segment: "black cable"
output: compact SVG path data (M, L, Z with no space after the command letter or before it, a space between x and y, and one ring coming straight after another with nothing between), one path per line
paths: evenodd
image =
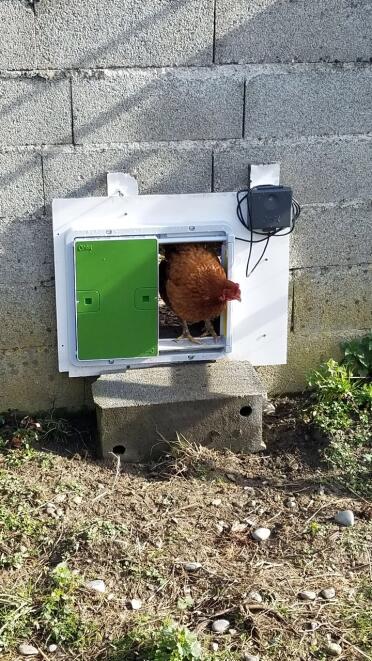
M286 236L293 232L295 228L295 224L301 212L301 208L298 202L292 197L291 210L292 215L291 220L291 226L287 232L282 233L283 230L279 228L265 232L261 232L257 230L253 232L251 219L251 211L249 201L251 189L247 189L242 189L237 192L237 208L236 210L237 216L240 222L250 233L250 238L246 239L242 237L236 237L236 239L250 244L246 268L246 277L248 278L256 269L263 259L267 249L271 237L276 236ZM250 272L249 267L254 243L265 242L265 245L259 258ZM247 221L245 220L242 206L245 201L247 202ZM253 238L253 234L254 233L265 238L255 239Z

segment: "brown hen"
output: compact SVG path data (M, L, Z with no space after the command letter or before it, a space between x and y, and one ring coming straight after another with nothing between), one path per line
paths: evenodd
M182 321L183 333L179 339L183 338L193 342L198 342L191 335L187 324L205 321L205 331L202 336L212 335L216 339L217 335L212 324L212 320L218 317L225 311L228 301L240 300L240 289L239 285L227 279L226 273L221 264L217 255L212 249L206 248L199 244L182 244L165 248L165 258L161 261L159 269L159 292L165 302Z

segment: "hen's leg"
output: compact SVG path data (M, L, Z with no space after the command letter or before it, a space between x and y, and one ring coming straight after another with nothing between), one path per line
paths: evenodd
M216 340L217 340L219 336L216 332L212 323L211 320L205 320L205 329L201 336L202 337L206 337L211 336Z
M200 341L192 336L188 327L188 325L186 321L182 321L182 326L183 330L182 334L175 340L178 341L184 339L186 339L191 342L195 344L200 344Z

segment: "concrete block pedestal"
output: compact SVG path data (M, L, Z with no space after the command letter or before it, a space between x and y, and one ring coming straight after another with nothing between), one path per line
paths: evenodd
M109 452L121 453L123 461L135 463L148 461L157 457L169 447L162 439L169 441L175 440L177 432L183 434L191 442L248 453L265 449L262 440L262 407L267 394L255 370L249 362L219 361L215 363L187 364L128 370L124 373L108 374L100 377L92 386L93 396L97 411L101 456L107 456Z

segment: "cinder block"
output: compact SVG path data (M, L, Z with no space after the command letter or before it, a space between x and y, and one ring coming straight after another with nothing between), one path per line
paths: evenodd
M364 265L358 266L299 270L294 273L294 331L302 334L307 333L316 333L355 329L370 329L372 325L372 266Z
M80 77L76 77L73 82L73 106L75 137L77 143L91 143L137 141L160 141L235 138L242 136L243 82L242 76L209 70L150 69L148 70L123 70L100 79Z
M70 411L83 409L84 403L84 379L69 379L67 375L58 373L56 349L50 346L25 349L17 349L0 353L0 412L10 409L28 413L66 408Z
M157 455L168 446L161 440L173 441L178 431L191 441L220 448L226 447L243 452L252 452L262 450L262 404L265 393L255 371L249 363L219 361L215 363L174 366L139 370L130 370L123 374L103 375L93 386L93 396L97 408L101 450L104 456L111 451L123 453L123 460L130 462L141 462Z
M317 369L324 362L332 358L339 360L342 354L340 346L341 342L366 335L366 330L346 330L312 335L307 334L289 333L288 360L286 365L266 366L257 368L260 377L270 395L296 392L304 390L307 384L308 375L312 369Z
M40 216L43 212L44 208L44 199L42 177L41 157L39 153L28 151L18 153L0 153L0 216L17 217L36 215Z
M36 283L41 280L45 281L53 277L54 273L53 258L52 229L51 221L45 218L32 220L22 218L12 220L2 219L0 223L0 255L5 255L6 259L0 258L0 284L13 284Z
M175 2L167 0L113 0L44 0L36 5L36 16L37 54L39 67L68 67L163 66L187 64L207 64L212 62L214 19L214 0L179 0Z
M252 163L260 163L281 162L281 182L293 186L294 194L301 204L325 203L352 200L368 200L370 196L370 174L371 170L372 142L368 137L353 138L334 138L330 140L312 139L308 141L278 142L270 144L253 144L248 141L243 141L232 147L222 147L214 151L214 172L215 190L220 191L236 190L247 186L247 164Z
M248 76L246 86L246 102L245 133L247 137L269 137L306 136L341 134L366 133L372 130L371 96L372 92L372 78L370 69L365 67L361 68L357 66L347 71L328 67L322 68L306 68L301 72L262 74L252 78Z
M370 204L360 204L344 206L318 207L306 206L302 208L301 215L291 236L290 267L294 268L360 264L369 262L371 257L371 244L366 238L372 236L372 217Z
M66 80L46 80L40 77L30 78L19 77L0 80L0 113L1 117L0 132L0 144L5 145L21 145L55 143L70 143L72 139L71 128L71 115L70 82Z
M1 317L0 350L19 348L21 349L42 346L50 346L55 344L56 340L55 302L54 295L54 282L47 281L36 285L25 283L14 285L0 285Z
M217 0L216 23L216 61L220 63L227 62L277 62L356 61L357 59L368 60L370 56L371 3L367 0L299 0L280 0L275 2L266 0Z
M34 24L34 16L31 5L26 3L13 0L1 0L0 5L0 22L1 28L0 51L0 69L14 70L21 69L32 69L35 65L35 47Z
M122 149L91 151L84 151L80 148L68 152L55 150L44 154L44 174L46 198L49 205L53 198L64 197L105 196L107 192L107 172L127 172L135 176L139 184L140 193L178 193L209 192L211 188L212 148L195 147L187 148L165 145L166 146L128 148Z

